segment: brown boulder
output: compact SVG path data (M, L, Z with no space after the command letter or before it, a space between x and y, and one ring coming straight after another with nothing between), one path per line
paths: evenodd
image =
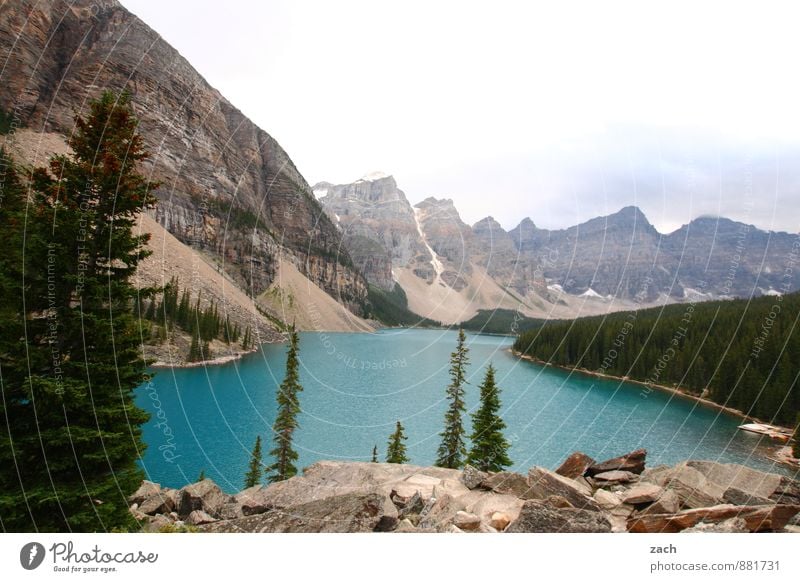
M626 471L637 474L641 474L645 468L646 455L647 453L645 449L639 449L625 455L604 461L600 463L590 466L586 471L586 475L593 476L602 473L615 470Z
M794 515L800 512L800 506L787 505L751 506L735 506L727 504L695 509L684 510L676 514L650 514L637 516L628 521L628 531L636 533L675 533L694 526L701 522L710 523L717 523L734 518L739 517L745 521L748 531L754 532L763 531L777 531L784 527Z
M650 483L639 483L621 494L621 501L629 504L636 505L655 502L660 498L664 491L660 486Z
M532 499L545 500L552 496L558 496L564 499L574 507L586 509L592 511L600 511L599 507L595 501L584 493L576 483L572 480L540 467L534 467L529 470L527 483L529 488L525 495L524 499Z
M581 452L575 452L568 457L555 471L559 475L572 479L575 479L584 475L587 469L596 463L595 460Z

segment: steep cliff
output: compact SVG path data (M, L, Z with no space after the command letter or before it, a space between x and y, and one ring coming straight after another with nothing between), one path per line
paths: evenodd
M277 256L283 251L306 277L356 313L363 313L367 300L367 283L353 265L337 229L313 197L310 187L280 145L213 89L181 55L149 27L114 0L41 1L21 0L0 4L0 108L11 113L18 124L43 135L71 133L74 115L81 112L90 98L96 97L105 89L130 92L146 145L153 155L146 168L154 180L161 182L156 220L181 241L218 258L226 271L254 297L266 289L276 277Z

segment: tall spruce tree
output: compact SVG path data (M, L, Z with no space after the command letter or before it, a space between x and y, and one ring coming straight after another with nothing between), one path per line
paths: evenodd
M377 445L374 445L372 453L372 457L371 462L376 463L378 462L378 452Z
M253 487L257 485L261 482L262 474L262 451L261 438L259 434L256 439L254 447L251 453L251 458L249 463L248 470L245 476L245 488Z
M144 476L136 463L144 449L140 428L149 416L134 404L133 390L147 379L134 307L138 300L153 295L154 289L137 290L131 281L140 261L147 256L147 235L134 236L133 228L141 210L154 204L153 185L137 171L138 164L147 157L128 96L108 93L90 104L87 118L78 118L68 143L73 153L52 157L48 168L37 168L30 174L30 205L24 217L24 255L11 250L14 264L0 263L2 287L6 287L8 275L18 271L22 277L9 290L3 289L3 319L0 358L3 397L0 417L0 512L4 529L15 531L105 531L133 526L126 500ZM3 217L6 244L20 225L7 223Z
M400 421L397 421L395 430L389 438L387 451L386 462L400 464L408 462L406 447L404 443L407 439L404 433L404 430Z
M460 328L456 350L450 356L450 373L451 381L446 390L446 396L449 401L448 409L445 415L445 426L443 431L440 435L442 439L437 454L436 466L455 469L460 467L466 454L464 438L466 432L463 423L463 415L465 411L464 394L464 386L466 382L466 367L468 363L468 350L464 331Z
M472 414L472 421L473 431L471 435L472 445L466 462L479 470L498 472L513 464L508 456L509 444L502 433L506 425L499 414L501 404L499 394L500 390L496 385L494 368L490 363L483 382L480 387L480 406L476 412Z
M274 459L274 463L267 468L268 480L272 483L288 479L297 474L297 469L294 463L299 457L293 446L293 439L294 433L298 426L297 416L300 411L299 394L302 390L299 380L299 362L298 358L299 344L299 335L293 326L289 334L289 346L286 363L286 375L277 392L278 413L273 426L273 439L274 447L269 453Z

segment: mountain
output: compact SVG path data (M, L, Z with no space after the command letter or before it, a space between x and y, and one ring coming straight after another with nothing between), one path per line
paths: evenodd
M568 318L684 301L785 293L799 288L789 274L798 254L796 235L764 231L723 218L700 217L670 234L660 234L638 207L628 206L615 213L560 230L541 229L528 217L508 232L490 215L470 227L462 220L452 200L429 197L412 207L392 176L376 172L351 184L335 185L325 182L313 186L322 204L341 230L345 247L363 269L368 281L386 291L399 284L407 298L407 307L421 316L446 323L462 322L493 311L503 314L503 326L509 321L508 312L520 313L518 320Z
M152 156L144 168L161 186L156 193L160 202L152 217L184 245L189 245L227 274L253 298L274 286L281 261L291 264L303 277L359 316L368 310L367 283L344 248L340 232L315 199L308 184L281 146L224 98L180 54L149 27L114 0L43 1L21 0L0 4L0 62L4 63L0 78L0 107L20 125L7 144L10 150L24 148L23 157L41 162L48 151L62 147L63 137L72 131L74 114L82 112L87 102L106 89L130 92L145 143Z

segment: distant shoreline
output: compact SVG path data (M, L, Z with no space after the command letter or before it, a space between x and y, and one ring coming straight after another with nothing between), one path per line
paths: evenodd
M527 360L542 366L549 366L570 372L574 372L593 377L634 384L667 392L675 396L692 400L701 404L724 412L745 420L763 424L765 422L753 416L748 415L737 409L725 406L706 398L692 394L684 390L664 385L644 382L639 380L607 374L582 368L572 367L549 363L516 351L509 347L509 352L520 359ZM770 423L769 424L794 431L794 428Z
M250 350L238 352L221 356L207 360L192 362L177 361L173 362L167 362L159 360L147 365L148 368L160 369L181 368L190 368L210 366L216 366L226 364L237 360L241 360L244 356L257 352L260 348L261 344Z

